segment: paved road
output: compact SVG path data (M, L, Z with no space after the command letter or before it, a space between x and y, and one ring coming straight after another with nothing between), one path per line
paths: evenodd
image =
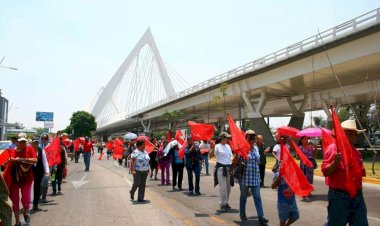
M242 223L239 218L239 186L235 185L232 190L230 199L231 211L221 214L217 211L219 198L218 192L219 187L214 188L212 176L201 176L201 191L205 195L189 197L185 192L173 192L170 186L161 186L159 181L149 180L147 183L146 198L150 201L146 204L132 203L129 198L129 191L132 184L132 178L125 167L119 167L114 160L108 160L104 157L102 161L97 161L97 153L91 160L90 172L84 172L83 158L78 165L70 161L68 167L69 173L62 189L63 195L48 198L51 202L41 207L42 211L32 214L30 225L110 225L152 225L156 226L165 225L257 225L256 211L253 204L253 200L249 199L247 206L248 221ZM297 197L297 203L300 210L301 219L293 225L321 226L326 221L327 191L323 178L315 177L315 192L310 200L303 201ZM380 186L364 184L364 193L367 205L370 225L380 225L380 194L379 196ZM279 225L276 206L276 192L269 188L263 188L261 192L265 215L269 220L269 225ZM268 186L273 176L272 172L267 171L265 182ZM187 176L185 176L183 188L187 188Z

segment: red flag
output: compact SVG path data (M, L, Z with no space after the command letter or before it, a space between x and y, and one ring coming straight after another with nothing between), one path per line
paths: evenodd
M293 140L291 137L290 140L295 150L303 163L304 164L308 166L309 167L313 167L313 163L308 159L299 147Z
M158 148L148 140L145 139L145 149L149 155L155 148Z
M0 165L4 165L5 162L10 158L9 154L9 150L7 149L5 149L0 155Z
M185 152L185 148L186 148L188 144L187 145L187 141L184 141L184 142L178 152L178 158L182 160L184 157Z
M229 126L231 132L231 136L233 143L233 151L240 155L242 157L246 159L248 159L248 153L251 148L250 144L248 142L245 138L241 131L237 126L234 121L232 117L228 114L228 118Z
M346 191L349 193L350 197L354 197L357 191L356 188L356 178L362 175L362 168L359 164L355 159L353 155L354 151L342 127L337 115L332 106L331 107L331 111L333 122L335 133L337 149L342 155L342 160L346 173L346 185L345 183Z
M45 149L45 151L47 159L49 166L53 166L57 164L60 164L61 162L60 152L61 148L60 140L58 136L56 136L52 141Z
M169 129L166 135L166 139L168 143L169 142L171 141L171 132Z
M117 138L114 140L114 144L113 157L115 159L121 159L123 158L123 154L124 150L123 143L119 138Z
M313 186L309 184L308 180L307 179L301 170L292 157L286 145L282 144L281 145L281 154L280 158L281 162L280 167L280 175L281 177L282 175L286 182L296 195L301 196L307 196L312 192L313 188Z
M98 160L102 160L104 153L101 153L98 159Z
M193 141L206 140L211 140L212 137L214 133L214 126L209 124L204 124L198 123L191 121L189 121L188 124L191 130L191 137Z
M335 139L333 137L323 130L322 131L322 151L324 152L328 147L330 145L334 143L335 143Z
M182 138L183 134L182 134L181 130L177 130L175 136L175 138L174 139L178 141L181 145L185 142Z

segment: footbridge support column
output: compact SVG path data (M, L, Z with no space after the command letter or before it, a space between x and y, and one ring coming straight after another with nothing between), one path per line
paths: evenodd
M303 127L305 115L304 110L308 100L308 94L304 94L304 98L301 103L298 109L297 107L296 107L294 102L291 97L287 97L287 99L288 103L291 108L293 113L289 122L288 126L290 126L299 129L300 131Z
M264 118L261 113L265 105L267 97L265 88L263 88L261 94L261 96L257 105L256 108L254 106L248 96L246 92L242 92L242 97L249 111L247 114L251 127L256 133L257 135L260 134L263 136L265 143L269 146L275 145L275 141L269 127L268 126Z
M150 133L151 131L151 120L146 120L148 121L141 120L141 124L143 128L144 133Z

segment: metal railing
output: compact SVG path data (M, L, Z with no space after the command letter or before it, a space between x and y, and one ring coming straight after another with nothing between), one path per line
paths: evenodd
M325 31L315 35L275 52L260 58L236 68L214 77L182 91L173 96L168 97L127 115L126 118L131 118L152 109L182 98L210 87L240 76L271 65L320 46L323 44L329 43L341 38L365 29L374 25L380 23L380 8L378 8L344 23L343 23Z

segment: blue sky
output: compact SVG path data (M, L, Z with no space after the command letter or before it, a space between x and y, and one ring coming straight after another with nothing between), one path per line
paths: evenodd
M241 1L201 1L197 0L189 1L146 1L114 0L106 1L84 0L18 0L2 0L0 10L0 56L7 56L2 64L19 68L16 72L0 67L0 89L13 106L10 110L10 122L21 122L28 127L43 126L41 122L35 122L35 111L52 111L55 115L55 130L65 128L69 123L72 112L86 108L99 88L106 84L149 26L164 61L187 81L187 85L192 85L280 49L317 33L317 29L322 31L351 19L379 7L380 1L345 1L341 0L329 1L324 0L312 1L276 1L272 0L262 1L245 0Z

